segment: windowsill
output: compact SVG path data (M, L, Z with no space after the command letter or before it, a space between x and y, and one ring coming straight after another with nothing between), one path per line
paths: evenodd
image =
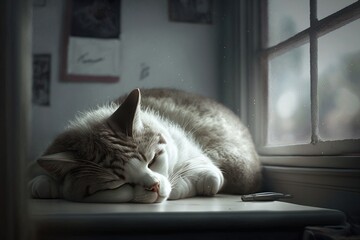
M297 229L301 231L305 226L322 225L340 225L345 223L345 217L342 212L335 210L311 207L277 201L271 202L242 202L240 196L219 195L209 198L193 198L167 202L160 204L102 204L69 202L61 200L29 200L30 217L35 226L36 231L40 236L59 234L85 234L89 235L94 233L109 234L118 234L133 231L150 231L159 233L163 230L176 232L183 231L256 231L268 231L289 229Z
M306 204L307 205L338 209L353 217L358 218L360 215L359 195L360 189L360 157L354 156L262 156L260 158L263 165L263 187L267 190L289 193L297 197L289 200L294 203Z
M317 168L338 169L356 169L358 172L360 168L360 156L295 156L291 155L285 156L271 156L261 155L260 159L263 165L268 166L272 166L295 167L306 167Z

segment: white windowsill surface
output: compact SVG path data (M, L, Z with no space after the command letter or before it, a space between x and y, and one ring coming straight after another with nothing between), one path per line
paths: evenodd
M318 225L323 226L344 224L346 220L343 213L336 210L311 207L277 201L271 202L242 202L240 196L218 195L210 198L193 198L174 201L169 201L159 204L115 204L79 203L60 200L37 200L33 199L29 200L30 217L38 234L54 234L58 232L72 234L91 234L96 232L118 234L141 229L141 231L160 231L163 227L167 231L204 231L208 230L215 231L223 231L244 230L248 231L282 229L290 228L302 229L306 226Z

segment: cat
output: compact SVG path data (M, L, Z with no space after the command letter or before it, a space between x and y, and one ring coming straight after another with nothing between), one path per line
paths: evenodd
M197 196L212 196L218 193L233 194L247 194L258 190L261 182L261 166L251 137L248 130L231 110L211 99L183 91L171 89L135 89L126 97L122 97L113 102L81 114L71 121L65 131L58 136L36 163L46 171L34 177L29 183L29 190L32 198L61 198L72 201L85 202L123 202L154 203Z

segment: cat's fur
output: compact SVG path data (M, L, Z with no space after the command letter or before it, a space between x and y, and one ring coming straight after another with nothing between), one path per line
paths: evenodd
M158 89L140 90L136 89L129 94L127 98L121 98L111 104L106 105L82 114L72 121L63 133L59 135L37 162L50 175L39 175L30 181L29 186L32 196L36 198L63 198L74 201L95 202L141 202L146 203L161 202L167 199L178 199L201 195L210 196L220 192L232 194L243 194L255 191L259 188L261 178L259 161L249 132L234 113L211 99L176 90Z

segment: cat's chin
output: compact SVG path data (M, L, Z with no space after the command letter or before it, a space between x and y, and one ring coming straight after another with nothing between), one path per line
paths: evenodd
M168 197L168 195L150 191L144 189L143 187L137 185L135 186L134 187L134 197L132 201L132 202L139 203L160 203L165 201Z
M155 202L156 203L161 203L167 200L168 197L165 197L158 195L158 197Z
M153 195L151 196L147 195L146 197L142 198L135 198L133 201L133 202L138 203L149 203L147 204L156 203L161 203L165 201L166 201L167 197L163 197L155 193L150 195Z

